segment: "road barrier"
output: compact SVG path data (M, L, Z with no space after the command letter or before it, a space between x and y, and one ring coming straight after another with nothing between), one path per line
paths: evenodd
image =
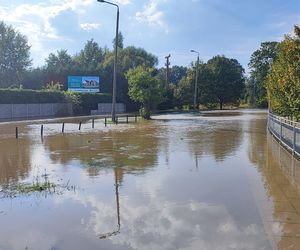
M295 122L285 118L269 113L268 116L268 129L273 136L277 138L280 143L281 143L291 151L299 156L300 156L300 124L299 122Z
M110 118L106 117L104 117L104 125L106 128L108 124L113 124L117 125L121 123L126 123L127 125L130 121L129 122L129 118L134 118L130 120L136 123L138 115L134 114L132 115L119 115L115 117L115 122L109 121L111 122L108 122ZM42 124L41 125L40 134L42 138L44 136L44 132L46 125ZM61 133L65 133L66 124L67 123L63 122L62 123ZM17 140L19 137L19 129L17 126L15 129L15 136ZM95 129L95 122L96 118L92 118L91 121L91 125L92 129ZM81 120L78 125L78 130L81 131L83 123ZM102 119L100 118L99 120L103 120L103 117Z

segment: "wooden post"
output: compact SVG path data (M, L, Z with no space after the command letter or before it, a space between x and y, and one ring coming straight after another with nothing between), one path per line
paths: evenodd
M18 138L18 128L17 126L15 131L16 137L17 140Z
M107 125L107 118L105 116L105 128Z
M128 125L128 115L126 115L126 122Z
M45 126L41 125L41 137L43 137L43 133L44 127Z
M81 123L80 121L79 126L79 130L81 130L82 121Z
M94 130L94 117L92 120L92 127Z
M62 133L64 133L65 125L64 121L62 124Z

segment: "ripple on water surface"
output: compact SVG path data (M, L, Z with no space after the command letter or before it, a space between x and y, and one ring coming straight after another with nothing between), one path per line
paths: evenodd
M296 176L290 176L289 163L293 162L294 171L299 171L297 163L266 135L266 114L258 111L237 111L233 114L229 113L220 115L215 112L205 116L186 114L175 114L156 116L154 120L135 124L109 125L105 128L101 121L95 121L98 127L92 129L88 120L78 133L78 123L69 122L67 133L61 134L61 124L49 121L46 125L45 135L41 141L39 133L40 124L34 122L22 124L22 137L16 141L10 128L16 125L0 124L0 131L6 131L8 135L1 135L0 146L0 182L1 190L13 185L32 184L42 184L46 180L59 188L54 193L46 190L23 193L19 191L13 196L0 198L0 224L5 226L0 227L0 249L217 249L277 249L277 247L289 247L297 241L298 224L300 208L296 199L300 199ZM284 160L278 160L279 154Z

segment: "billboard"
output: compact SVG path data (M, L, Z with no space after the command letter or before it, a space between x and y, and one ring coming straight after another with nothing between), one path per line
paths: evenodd
M99 88L100 80L99 76L68 76L68 89L69 91L82 92L99 92L100 90Z

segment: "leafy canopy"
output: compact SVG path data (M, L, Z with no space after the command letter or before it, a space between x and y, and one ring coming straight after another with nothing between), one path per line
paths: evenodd
M162 100L162 90L159 82L156 78L152 76L153 70L152 68L144 68L141 66L129 70L126 74L128 81L128 95L133 101L138 102L142 104L143 117L149 120L151 111L156 108L156 107Z
M248 65L250 69L250 76L247 82L247 90L246 88L247 94L248 102L251 106L262 107L267 107L267 97L266 82L267 74L269 73L272 63L276 58L278 51L278 42L265 42L261 44L259 49L254 52L251 56L250 62Z
M8 26L2 22L0 22L0 87L7 87L13 85L20 85L25 71L31 64L30 55L30 46L28 45L26 37L22 35L17 31L12 28L12 26Z
M300 116L300 47L300 36L299 27L295 26L295 32L296 36L292 37L287 35L283 41L279 45L278 55L276 59L272 65L271 70L267 78L267 86L268 94L270 102L270 107L272 111L285 116L290 116L294 118L299 118Z

